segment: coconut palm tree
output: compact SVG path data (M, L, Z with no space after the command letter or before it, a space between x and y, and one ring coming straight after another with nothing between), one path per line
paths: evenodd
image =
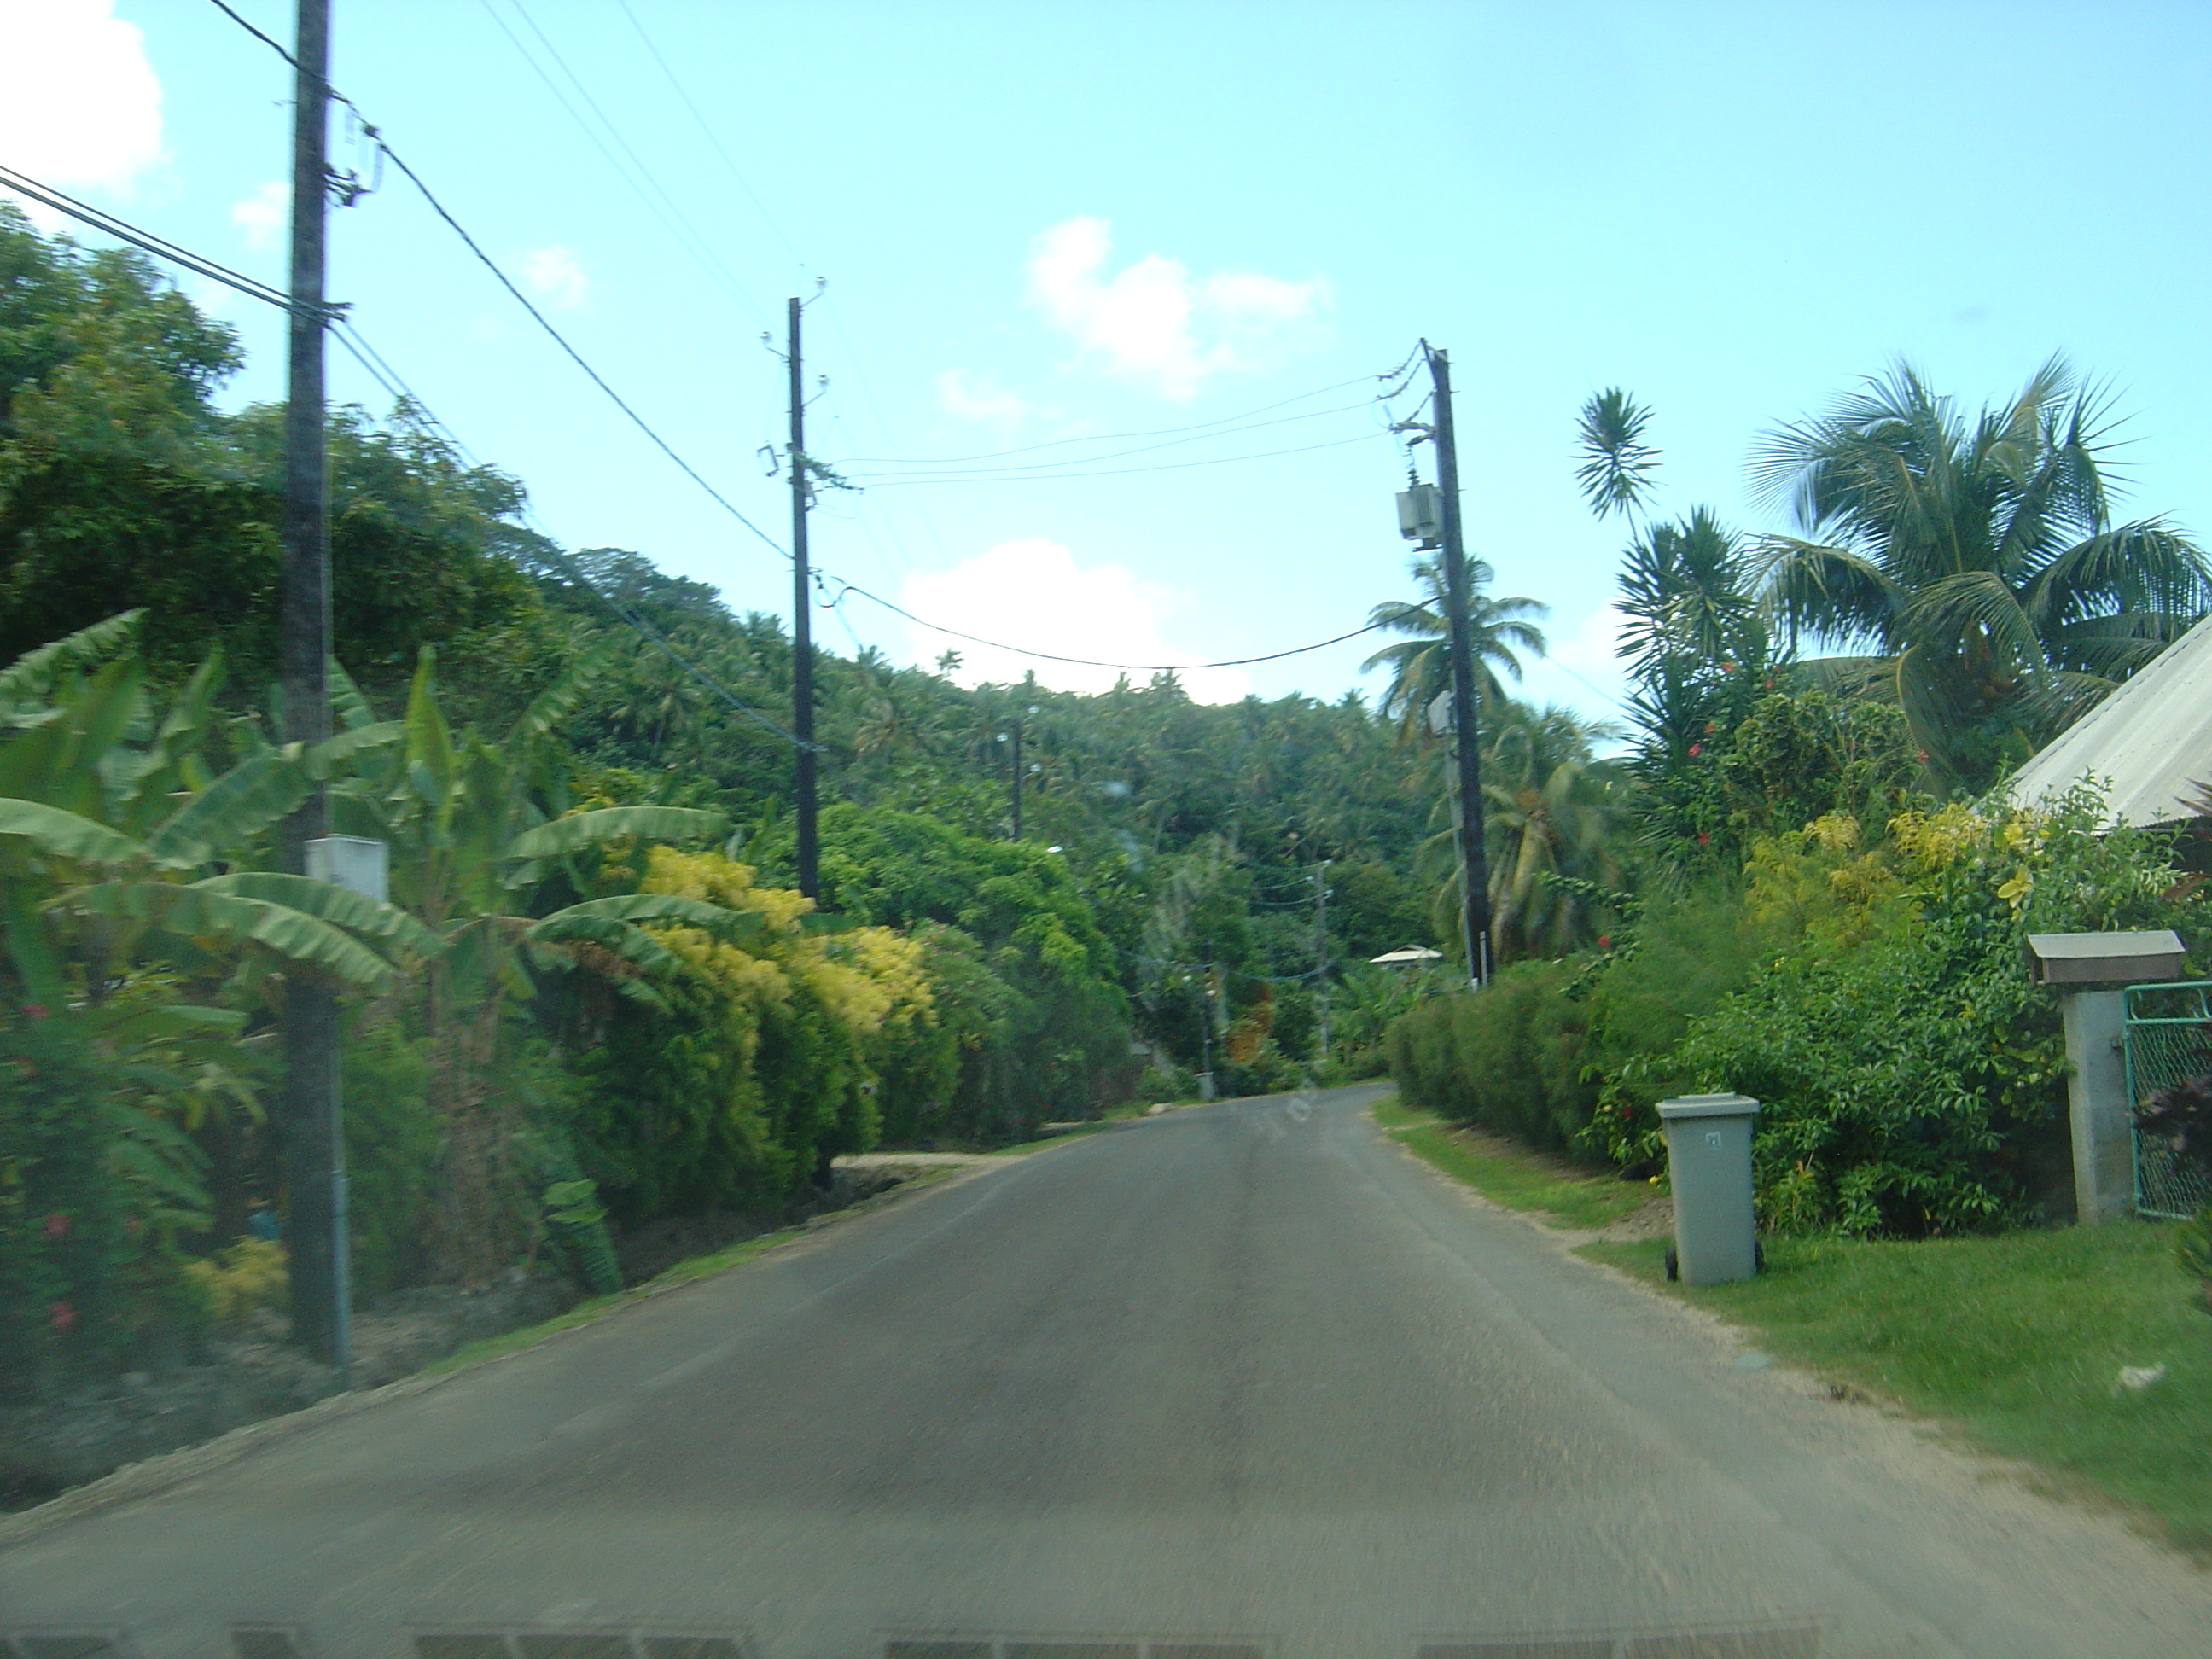
M1377 704L1377 713L1398 722L1401 738L1424 742L1430 733L1429 708L1449 690L1451 675L1446 586L1441 562L1432 557L1414 560L1411 569L1422 597L1413 601L1393 601L1375 607L1370 613L1370 625L1412 636L1379 649L1362 665L1364 670L1388 665L1393 678ZM1548 606L1525 598L1493 598L1486 592L1495 574L1486 560L1468 560L1469 629L1479 703L1486 709L1504 696L1497 670L1518 681L1522 672L1516 648L1542 655L1547 648L1545 636L1534 620L1548 613Z
M1775 429L1755 456L1754 479L1765 499L1790 511L1796 533L1767 536L1761 548L1765 603L1789 631L1862 652L1803 665L1812 678L1897 701L1939 779L1970 791L1985 787L2004 763L2026 757L2212 608L2212 568L2197 544L2160 518L2114 523L2106 470L2112 423L2106 400L2056 356L2038 369L2015 398L1970 420L1906 364L1843 397L1826 414Z
M1591 930L1588 903L1579 892L1547 880L1547 876L1572 877L1605 887L1618 886L1621 872L1611 837L1622 812L1620 782L1611 764L1593 758L1594 744L1620 737L1618 729L1554 704L1540 708L1506 699L1498 706L1483 759L1486 832L1490 873L1493 954L1498 961L1565 953L1584 941ZM1417 856L1419 867L1438 884L1434 911L1440 932L1447 932L1459 906L1459 880L1448 800L1440 800L1432 820L1443 823L1423 844Z

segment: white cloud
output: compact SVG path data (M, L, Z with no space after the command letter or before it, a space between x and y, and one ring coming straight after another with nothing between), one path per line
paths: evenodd
M92 186L126 197L143 172L162 160L161 87L144 54L143 31L111 15L111 0L5 0L0 6L0 30L6 37L0 56L0 158L30 176L64 188ZM50 210L25 203L39 223L57 222Z
M963 368L945 371L937 377L940 402L946 412L960 419L975 422L1011 432L1020 427L1033 412L1028 402L1018 394L998 386L985 377L973 375Z
M277 247L289 224L290 192L288 184L278 180L263 184L254 194L234 204L230 216L234 223L240 228L248 246L258 251Z
M1109 661L1152 664L1190 661L1191 654L1170 650L1162 640L1162 612L1176 598L1113 563L1081 568L1068 548L1042 538L1006 542L946 571L909 575L902 590L902 605L919 615L972 634L1068 656ZM1054 689L1092 692L1111 688L1118 671L1036 660L909 626L914 657L932 663L947 648L960 652L964 661L954 677L962 684L1017 682L1033 668L1040 682ZM1182 684L1195 700L1212 702L1236 701L1249 690L1245 676L1235 670L1200 669L1180 674ZM1140 685L1152 677L1141 671L1129 677Z
M1080 357L1101 363L1108 372L1177 402L1194 398L1206 380L1217 373L1264 367L1285 353L1316 325L1330 297L1323 279L1292 282L1255 273L1222 272L1195 279L1181 261L1154 253L1104 276L1111 244L1109 222L1086 216L1051 227L1036 239L1027 269L1030 301L1077 343Z
M557 308L572 310L583 303L588 289L588 278L574 251L558 244L528 252L523 262L523 276L527 286Z

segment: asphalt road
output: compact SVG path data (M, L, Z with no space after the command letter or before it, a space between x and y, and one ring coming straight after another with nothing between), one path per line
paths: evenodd
M2212 1583L2110 1519L2040 1499L1867 1407L1834 1402L1650 1292L1574 1260L1522 1221L1483 1208L1379 1136L1361 1109L1366 1090L1184 1110L1049 1149L829 1228L800 1245L424 1390L339 1413L166 1490L52 1523L0 1548L0 1623L26 1659L93 1652L30 1639L100 1632L146 1659L851 1659L890 1654L963 1659L1395 1659L1492 1653L1538 1659L1669 1659L1673 1656L2212 1655ZM283 1632L233 1644L235 1626Z

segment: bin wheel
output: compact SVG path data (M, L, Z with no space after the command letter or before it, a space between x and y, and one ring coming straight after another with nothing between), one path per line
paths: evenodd
M1666 1280L1672 1282L1678 1280L1680 1276L1680 1266L1677 1248L1670 1244L1666 1249L1664 1258L1664 1273Z

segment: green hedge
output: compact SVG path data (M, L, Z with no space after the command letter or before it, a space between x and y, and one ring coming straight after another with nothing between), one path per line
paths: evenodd
M1588 1005L1566 993L1586 966L1583 958L1519 963L1504 968L1480 991L1431 1000L1394 1023L1386 1039L1390 1073L1406 1102L1552 1152L1573 1152L1595 1104L1595 1089L1580 1075L1589 1059Z

